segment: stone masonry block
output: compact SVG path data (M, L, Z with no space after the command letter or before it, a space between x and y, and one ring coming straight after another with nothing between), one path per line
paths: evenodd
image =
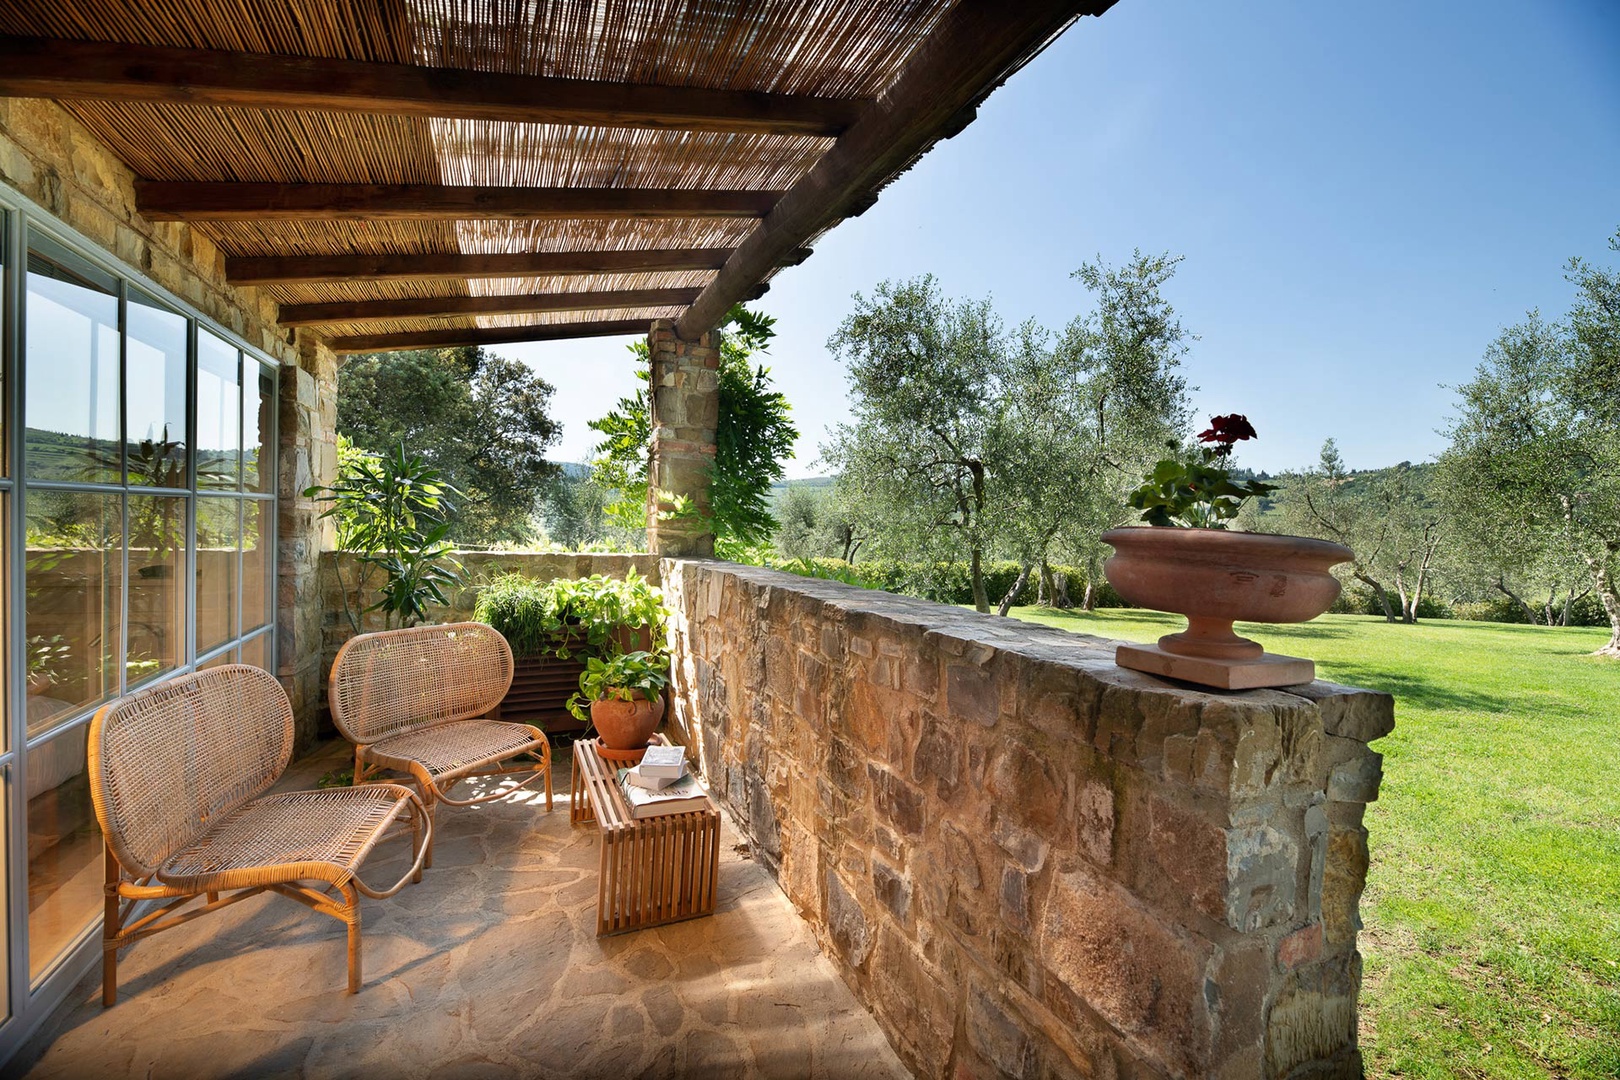
M1210 945L1141 907L1123 888L1081 869L1056 876L1042 915L1039 933L1040 951L1052 975L1123 1034L1152 1062L1171 1073L1196 1074L1212 1036L1212 1023L1204 990L1204 971L1213 953Z

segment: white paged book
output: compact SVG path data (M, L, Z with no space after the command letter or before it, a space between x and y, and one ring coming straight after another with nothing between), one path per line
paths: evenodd
M647 777L663 777L677 780L685 774L685 748L678 744L649 745L638 767L640 775Z
M694 775L688 774L675 781L665 789L654 791L637 786L629 781L630 769L621 769L616 773L620 789L630 806L632 817L642 819L707 809L710 805L707 794Z

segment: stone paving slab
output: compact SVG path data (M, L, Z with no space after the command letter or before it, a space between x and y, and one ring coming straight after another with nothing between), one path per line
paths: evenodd
M120 1003L108 1011L100 1007L99 970L81 982L61 1011L21 1050L6 1072L34 1077L429 1077L659 1078L685 1076L883 1078L909 1077L872 1018L856 1001L775 882L742 852L730 819L724 819L716 915L600 940L594 937L599 838L594 826L569 827L567 749L555 753L556 809L545 814L543 798L526 792L474 808L440 807L434 868L388 901L363 900L364 988L347 996L342 924L277 896L260 896L127 948L120 966ZM296 787L349 760L342 743L300 760L285 782ZM373 884L391 882L407 867L402 839L375 853L364 869Z

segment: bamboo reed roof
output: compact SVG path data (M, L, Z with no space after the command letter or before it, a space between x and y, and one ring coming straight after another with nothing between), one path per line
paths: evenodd
M751 294L820 232L870 203L878 190L936 140L972 118L972 106L1076 17L1112 2L999 6L984 0L352 0L0 0L0 93L54 97L134 170L143 214L188 221L232 260L323 256L454 255L442 277L354 275L256 282L283 305L669 289L705 290L696 304L392 318L313 325L306 330L334 339L455 330L614 324L668 317L700 333L731 300ZM475 257L504 253L690 252L681 268L492 275ZM82 42L123 46L97 53Z

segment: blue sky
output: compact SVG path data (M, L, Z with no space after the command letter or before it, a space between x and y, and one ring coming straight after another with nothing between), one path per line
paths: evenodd
M781 273L760 306L780 320L769 362L803 432L789 476L815 475L826 428L847 418L843 372L824 347L859 289L932 271L950 296L990 296L1009 324L1032 316L1056 330L1088 305L1071 272L1089 257L1120 263L1135 247L1187 257L1166 293L1197 340L1184 365L1199 413L1246 412L1260 433L1242 463L1269 471L1309 464L1330 435L1353 468L1429 459L1441 451L1452 386L1468 379L1490 339L1532 307L1561 314L1571 296L1561 269L1571 255L1613 262L1605 244L1620 226L1620 4L1609 0L1538 0L1534 3L1386 0L1351 5L1299 0L1122 0L1101 19L1084 19L984 104L977 121L889 188L874 208L824 237L809 262ZM625 339L506 346L558 387L555 412L565 426L558 460L585 460L593 439L585 424L634 387Z

